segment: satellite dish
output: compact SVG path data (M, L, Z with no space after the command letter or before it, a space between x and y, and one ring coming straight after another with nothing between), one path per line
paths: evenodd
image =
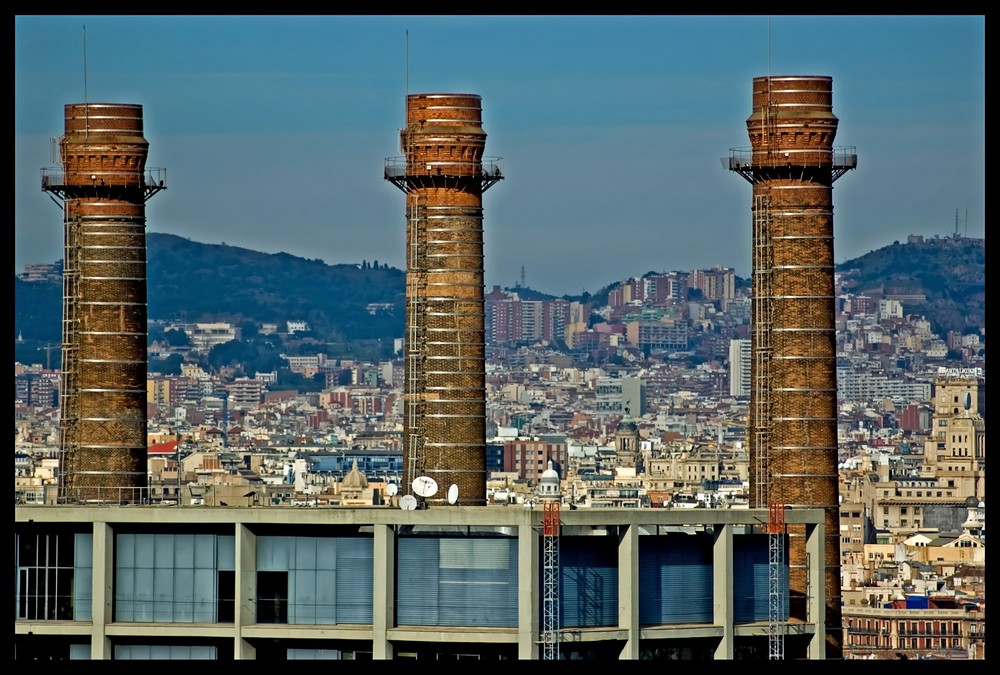
M455 504L458 498L458 494L459 490L457 484L452 484L449 488L447 494L447 499L449 504Z
M385 487L385 492L387 496L391 497L397 494L398 488L395 483L390 483Z
M412 489L417 495L425 498L430 497L437 493L438 489L438 485L434 479L427 476L419 476L412 481Z
M403 496L400 500L399 504L399 508L404 511L415 510L417 505L417 499L412 495L407 494Z

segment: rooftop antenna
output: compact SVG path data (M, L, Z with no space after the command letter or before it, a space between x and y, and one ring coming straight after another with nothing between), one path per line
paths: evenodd
M522 263L521 270L520 285L521 287L525 287L525 267Z
M967 237L968 235L968 207L966 207L965 216L965 235L963 236Z
M408 96L409 89L408 84L409 62L409 58L408 39L408 28L405 32L405 94Z
M955 221L955 228L954 237L958 239L959 233L959 210L960 209L956 208Z

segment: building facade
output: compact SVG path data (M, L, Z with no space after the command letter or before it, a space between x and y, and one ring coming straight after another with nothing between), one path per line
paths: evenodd
M539 659L542 639L555 639L562 659L766 658L769 638L768 538L755 527L768 519L766 510L605 509L562 511L558 533L560 553L557 583L542 571L542 508L460 507L407 511L389 507L347 508L161 507L20 506L15 509L15 657L56 659L401 659L408 658ZM804 526L813 588L807 621L788 624L787 604L774 627L784 626L785 653L791 658L824 659L822 570L823 514L818 509L789 511L786 522ZM542 597L558 589L560 600L557 634L542 635Z

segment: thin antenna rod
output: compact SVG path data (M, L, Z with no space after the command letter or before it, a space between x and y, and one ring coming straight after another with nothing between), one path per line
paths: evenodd
M405 32L405 92L408 97L409 90L408 83L409 73L409 58L408 35L408 28Z
M85 25L83 25L83 62L84 70L83 74L84 86L85 122L85 135L89 138L89 108L88 103L87 80L87 52L86 29Z
M768 16L768 73L768 78L770 82L771 70L771 18L772 17Z
M84 93L84 103L87 103L87 52L86 29L85 25L83 25L83 71Z

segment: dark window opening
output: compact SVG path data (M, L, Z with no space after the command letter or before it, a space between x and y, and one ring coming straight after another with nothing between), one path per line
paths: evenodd
M232 623L235 619L235 571L219 570L217 580L217 622L222 623Z
M266 572L262 571L257 573L257 623L273 623L288 624L288 571L276 571Z

